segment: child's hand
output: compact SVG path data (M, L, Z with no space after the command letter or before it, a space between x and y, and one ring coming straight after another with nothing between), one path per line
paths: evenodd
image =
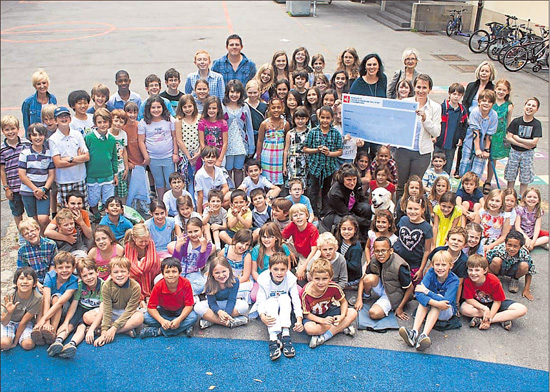
M403 308L399 307L395 309L395 314L399 319L404 320L408 320L410 319L409 315L405 312L404 312Z
M327 316L329 317L324 318L324 324L327 325L334 325L335 319L335 317L331 316Z
M94 343L94 329L90 327L87 333L86 334L85 339L87 344L91 344L90 345Z
M113 341L116 333L116 329L113 325L111 328L104 333L105 339L105 343L109 343Z
M118 177L115 173L113 180L113 184L114 186L118 186Z
M426 294L430 291L421 283L419 283L415 288L415 292L420 292Z
M171 327L171 321L163 318L162 319L160 323L162 328L166 330L170 329Z
M354 306L354 307L356 311L360 311L363 307L363 302L362 298L358 297Z
M490 313L490 308L486 306L483 311L483 321L486 322L491 322Z
M17 305L19 305L19 301L15 303L13 303L13 302L15 295L15 294L11 297L11 299L9 295L6 295L4 299L4 304L2 304L2 308L3 306L9 314L12 314L15 309L16 309Z
M414 274L413 279L414 280L421 280L423 276L423 273L420 269Z
M249 210L248 207L246 207L246 206L242 208L239 213L240 216L244 216L248 211Z
M140 308L146 309L147 307L146 301L145 300L141 300L140 303Z
M276 323L276 319L273 317L264 313L260 317L262 322L268 327L273 325Z
M12 201L13 199L13 191L10 190L12 189L6 189L5 191L5 195L8 200Z
M187 240L187 235L182 233L181 235L177 236L176 243L176 245L183 245Z
M135 164L134 164L130 162L128 164L129 170L133 170L135 168Z
M219 317L221 321L226 323L231 319L232 319L228 313L223 310L219 310L218 313L218 317Z
M334 326L338 326L339 325L342 320L343 322L344 316L342 315L338 315L333 317L333 324Z
M201 247L206 247L208 243L208 242L207 238L204 235L199 238L199 242Z
M94 342L94 346L96 347L100 347L102 346L106 343L105 338L105 337L102 332L102 335L95 340Z
M175 319L170 322L170 329L175 329L179 328L180 324L181 324L181 320Z
M351 136L348 134L346 134L343 139L345 140L343 141L347 141L351 140Z
M37 282L37 287L40 293L43 294L43 284L42 284L39 282Z
M445 310L451 307L451 306L448 300L443 300L445 301L437 301L436 307L440 309L441 310Z
M524 289L522 293L522 297L526 298L530 301L533 301L534 299L534 298L529 289Z
M216 159L215 166L219 167L223 166L222 165L223 160L222 159L218 159L217 161Z
M305 280L305 268L298 268L296 272L296 276L298 279L299 280Z
M129 171L128 169L125 169L122 175L122 179L125 180L127 179Z
M303 324L301 320L300 320L296 322L293 328L294 331L298 332L302 332L304 329L304 328Z

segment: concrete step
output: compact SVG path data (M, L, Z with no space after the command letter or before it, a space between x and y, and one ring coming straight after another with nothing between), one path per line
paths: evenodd
M411 20L412 13L412 9L411 11L407 11L394 7L389 7L387 6L385 10L385 11L398 17L404 20Z
M404 11L410 14L412 14L412 12L413 4L417 2L418 1L392 1L386 3L386 10L388 10L388 8L397 9Z
M396 31L410 31L410 22L399 18L394 15L388 13L383 11L379 11L378 13L374 14L368 14L369 17L382 24Z

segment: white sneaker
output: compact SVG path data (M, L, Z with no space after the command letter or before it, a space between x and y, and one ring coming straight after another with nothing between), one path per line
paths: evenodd
M200 329L205 329L213 325L213 323L204 319L202 319L199 321Z
M356 327L352 324L351 323L348 327L344 328L342 332L346 335L353 336L355 335L357 331Z
M315 348L318 346L322 345L325 341L325 339L323 335L313 335L311 338L309 345L310 348Z

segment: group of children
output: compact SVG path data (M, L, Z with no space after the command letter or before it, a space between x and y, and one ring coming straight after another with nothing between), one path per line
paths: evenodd
M324 58L315 55L309 70L308 56L297 56L292 75L284 68L278 54L271 67L260 67L256 76L245 85L234 79L210 96L211 81L199 77L188 94L179 92L180 74L172 68L165 72L166 91L161 92L161 79L149 74L144 83L149 96L145 101L130 89L129 73L119 70L114 79L119 91L110 96L106 85L95 85L91 95L81 89L70 93L68 101L75 117L65 106L43 105L42 122L27 125L27 140L18 136L19 122L13 115L2 118L1 125L5 140L0 151L2 182L21 237L13 290L4 298L2 321L2 349L48 344L48 355L72 358L80 341L99 346L112 342L118 332L141 338L190 334L198 319L201 329L216 324L232 328L246 324L256 316L268 327L270 359L295 356L289 329L311 335L310 347L315 348L340 332L352 336L356 333L355 320L367 297L377 297L367 314L373 319L385 318L393 310L403 321L410 317L403 309L414 296L418 302L413 330L402 327L399 334L408 344L422 351L431 345L429 333L439 319L445 321L462 314L471 318L470 326L486 329L495 322L510 330L512 320L525 314L527 307L506 299L498 276L510 276L509 292L519 292L519 278L526 276L522 296L533 301L530 286L535 269L529 253L536 246L548 246L548 232L541 230L542 214L540 191L527 187L533 180L532 154L541 133L534 117L540 103L533 97L526 102L523 116L511 121L506 137L517 157L510 156L505 174L509 189L492 189L485 195L478 187L490 149L491 106L508 90L479 94L479 109L468 118L460 104L464 88L454 83L443 106L442 133L435 141L432 165L422 177L410 176L393 211L372 206L372 214L362 206L374 190L385 187L393 196L399 176L390 146L379 146L372 161L362 142L343 134L341 125L342 79L352 69L338 70L332 77L335 89L322 89ZM449 177L457 141L463 144L460 187L453 193ZM324 218L333 213L331 204L345 193L343 213L327 225ZM200 50L194 58L200 73L209 69L210 55ZM32 77L34 85L50 81L42 70ZM512 185L519 171L521 186L521 204ZM343 289L358 290L347 302Z

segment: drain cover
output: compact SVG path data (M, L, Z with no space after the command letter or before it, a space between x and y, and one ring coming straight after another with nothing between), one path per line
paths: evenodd
M436 55L432 55L432 56L441 60L449 62L460 61L467 61L466 59L460 56L452 54L440 54Z
M450 66L456 69L462 73L472 73L476 71L477 65L452 65Z

